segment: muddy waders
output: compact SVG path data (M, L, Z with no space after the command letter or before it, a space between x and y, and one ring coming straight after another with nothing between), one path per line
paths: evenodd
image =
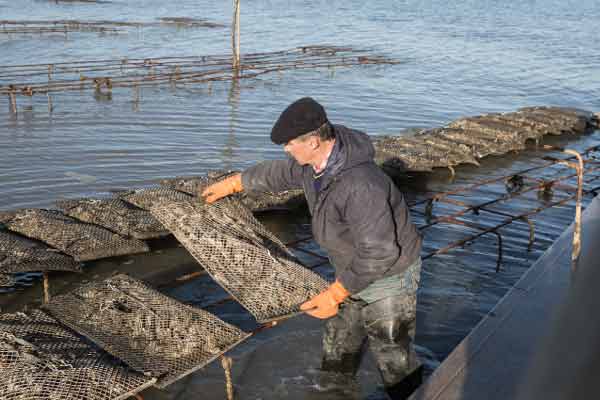
M420 272L420 259L401 278L400 285L388 284L376 292L384 298L365 296L366 300L355 295L343 302L337 315L327 322L323 338L323 350L322 371L353 376L357 373L366 344L368 345L375 359L388 395L393 399L405 399L420 385L422 369L412 345L415 333L416 315L416 294Z

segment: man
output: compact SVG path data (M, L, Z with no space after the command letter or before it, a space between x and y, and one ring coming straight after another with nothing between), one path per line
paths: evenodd
M287 160L266 161L208 187L202 194L209 203L242 190L252 190L276 192L300 188L304 191L312 219L312 230L316 242L327 251L336 274L336 280L328 289L300 306L312 317L328 319L324 333L322 370L354 375L357 371L366 340L374 355L388 393L394 398L406 398L420 381L420 368L412 344L415 330L416 308L416 292L420 274L421 262L420 258L421 238L412 222L402 195L390 179L373 161L374 149L368 136L361 132L330 123L322 106L311 98L303 98L289 105L279 117L271 132L271 141L282 145L291 158Z

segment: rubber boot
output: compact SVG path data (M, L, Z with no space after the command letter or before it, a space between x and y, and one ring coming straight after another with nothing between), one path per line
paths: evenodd
M414 339L416 318L416 293L399 296L392 296L368 305L362 311L365 321L366 330L369 342L369 346L377 363L386 390L392 399L405 399L420 385L421 381L422 370L412 344Z
M347 386L349 382L354 379L361 362L366 335L362 319L361 310L367 303L351 299L347 299L340 307L338 314L327 321L323 337L323 355L319 385L322 390L329 390Z

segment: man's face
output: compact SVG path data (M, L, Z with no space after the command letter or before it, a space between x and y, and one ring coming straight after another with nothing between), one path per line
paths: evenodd
M314 135L310 137L306 138L299 137L291 140L284 145L284 151L294 158L298 164L303 165L310 164L313 160L316 153L316 149L318 146L317 139Z

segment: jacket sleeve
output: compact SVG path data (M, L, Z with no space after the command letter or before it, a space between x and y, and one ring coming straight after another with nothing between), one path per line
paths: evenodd
M402 250L397 238L396 223L394 212L390 200L390 192L389 183L380 181L354 186L348 196L344 213L345 219L351 228L356 250L355 256L348 267L338 277L343 286L351 293L355 294L366 288L369 284L383 277L394 265L400 257Z
M298 163L291 159L287 160L278 160L264 161L243 171L242 176L242 184L245 190L249 191L278 192L295 189L303 189L302 168Z

